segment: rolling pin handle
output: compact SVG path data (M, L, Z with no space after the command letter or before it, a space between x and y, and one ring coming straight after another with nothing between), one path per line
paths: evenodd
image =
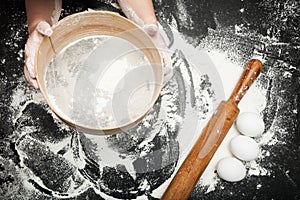
M232 104L238 105L238 104L246 93L246 92L250 87L253 82L257 77L260 73L262 69L262 63L260 60L256 59L251 59L246 65L242 74L231 95L228 100L228 101L234 103Z

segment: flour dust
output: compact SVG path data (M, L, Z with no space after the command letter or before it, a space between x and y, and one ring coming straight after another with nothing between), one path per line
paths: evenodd
M185 41L183 36L173 29L174 37L174 48L177 48L181 50L191 65L194 64L203 74L207 74L213 86L214 92L218 94L214 96L215 105L213 109L215 109L216 104L218 104L220 100L225 99L229 97L243 70L243 66L245 63L230 59L227 52L217 46L212 45L209 39L203 41L203 42L198 48L194 48ZM217 175L215 169L219 160L225 157L232 155L229 149L229 143L232 138L240 134L234 124L233 125L201 177L197 185L196 189L200 189L208 193L215 190L218 186L221 180ZM267 86L263 86L260 82L261 77L256 81L250 88L239 105L240 113L247 112L254 112L258 114L262 117L264 109L266 108L267 98L266 100ZM268 150L262 150L258 159L257 160L245 163L247 170L247 176L270 176L270 171L262 166L263 159L271 155ZM264 134L259 138L256 139L260 146L271 146L276 144L280 141L275 136L275 132L271 130L266 130ZM253 52L252 58L264 60ZM208 65L209 61L202 61L206 59L209 60L213 63ZM214 69L208 69L207 66L213 66ZM179 163L183 161L183 157Z
M74 121L81 125L96 128L108 128L127 124L135 120L149 109L150 105L153 100L155 86L155 79L152 67L149 61L143 52L127 41L118 37L102 36L94 36L79 40L69 45L53 59L46 71L45 78L46 91L48 96L50 96L50 105L69 121Z

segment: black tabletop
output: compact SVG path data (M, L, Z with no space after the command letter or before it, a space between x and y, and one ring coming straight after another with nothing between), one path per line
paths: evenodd
M0 199L134 199L139 197L145 199L156 199L155 190L168 181L177 165L179 148L176 136L176 129L169 129L167 136L159 132L152 138L151 154L137 158L132 163L135 176L130 175L124 165L116 163L115 167L100 165L104 158L96 156L94 143L86 135L66 126L52 113L39 93L29 86L23 76L24 48L28 34L24 1L12 0L2 2L0 16L1 35L0 48L0 117ZM268 156L257 160L260 166L268 172L255 175L248 175L242 181L234 183L218 180L210 192L206 186L199 183L194 189L189 199L300 199L300 131L299 127L300 57L300 3L296 0L268 0L264 1L250 0L200 0L174 1L166 0L164 1L154 1L155 10L159 21L167 33L175 29L185 38L185 42L195 47L201 47L208 51L215 50L226 54L232 62L245 63L255 53L265 60L259 84L266 89L266 105L261 113L266 126L265 134L270 131L275 144L261 146L262 152L269 152ZM132 155L137 149L132 147L140 145L142 141L134 141L132 137L139 128L120 136L110 136L106 138L111 148L120 153L119 157ZM85 10L87 6L78 1L63 2L62 17L77 12ZM179 100L184 101L175 90L180 91L181 86L179 77L174 84L173 95L178 95ZM98 8L120 12L112 6L99 3ZM184 108L184 102L175 104L179 110ZM149 132L149 127L143 126L143 136ZM159 107L163 100L159 99L155 106ZM159 116L153 110L152 116ZM156 163L160 163L158 170ZM177 115L183 115L178 111Z

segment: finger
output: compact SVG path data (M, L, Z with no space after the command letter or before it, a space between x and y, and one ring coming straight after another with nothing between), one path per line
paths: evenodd
M164 86L173 76L173 70L170 70L168 73L164 74L164 78L163 82Z
M61 13L62 7L62 0L54 0L54 9L52 13L51 20L52 24L56 24L58 21Z
M162 52L162 54L164 65L163 69L164 77L164 84L166 84L166 82L167 82L172 78L173 74L172 60L171 59L170 52Z
M32 57L27 57L29 58L26 58L25 62L25 66L27 71L31 78L35 78L36 77L34 67L34 63L32 59L30 58Z
M25 45L25 65L27 68L28 72L32 79L36 77L35 72L35 58L36 52L41 41L43 36L39 33L36 31L34 31L30 36L28 39L26 44Z
M151 35L149 36L154 36L158 31L158 26L155 24L145 24L143 27L143 28L147 34Z
M172 67L168 66L170 65L166 65L163 67L163 71L164 75L166 75L170 73L172 73L173 70Z
M52 35L53 31L49 23L45 22L46 21L43 21L39 22L36 28L37 31L43 35L48 36L48 37Z
M172 77L173 72L173 69L171 63L165 63L167 62L164 63L163 72L164 76L168 76L170 73Z
M24 73L26 81L32 86L37 89L39 89L39 87L36 79L32 78L31 77L29 74L26 66L24 66Z

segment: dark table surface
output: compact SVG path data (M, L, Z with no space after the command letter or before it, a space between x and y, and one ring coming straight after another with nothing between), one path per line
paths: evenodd
M259 161L260 165L269 170L269 175L248 176L242 181L235 183L219 181L214 190L206 193L206 188L198 184L191 194L190 199L300 199L300 135L299 130L300 54L300 4L298 0L267 0L263 1L251 0L189 0L185 1L181 0L154 1L159 21L165 28L170 24L176 24L177 30L185 37L187 42L195 46L201 46L206 39L212 41L210 46L203 47L229 53L228 57L234 61L245 62L251 57L254 51L258 53L266 60L262 74L265 81L260 82L267 90L266 97L267 103L262 113L266 126L266 131L272 131L278 142L274 145L260 147L269 151L270 155ZM113 198L128 199L143 195L149 199L155 199L151 192L170 177L176 164L176 156L174 161L158 170L146 170L133 179L121 165L114 167L99 167L95 160L89 140L82 134L64 127L50 111L46 104L39 98L39 94L27 85L23 77L23 51L27 36L27 29L24 2L20 0L2 1L0 15L1 36L0 45L0 118L0 199L57 199L61 198L74 199L102 199ZM86 9L79 1L64 2L63 16ZM166 138L157 135L154 146L158 145L164 150L159 153L176 153L176 145L163 146ZM145 162L148 168L155 159L150 156L136 159L134 164ZM48 144L57 144L64 140L70 140L69 145L64 147L58 145L56 149L49 149ZM122 149L120 141L113 137L108 138L114 148ZM76 165L82 151L86 154L83 166ZM63 155L72 151L74 162L63 159ZM137 189L143 181L147 181L150 187L146 189ZM105 9L115 10L108 6L100 5ZM176 138L170 141L176 143ZM237 33L236 26L240 28ZM70 191L71 186L74 191Z

